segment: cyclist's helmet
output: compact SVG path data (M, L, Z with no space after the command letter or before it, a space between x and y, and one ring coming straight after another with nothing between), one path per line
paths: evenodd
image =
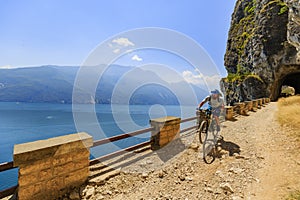
M212 91L211 90L211 94L219 94L217 95L222 96L221 92L217 89L216 89Z

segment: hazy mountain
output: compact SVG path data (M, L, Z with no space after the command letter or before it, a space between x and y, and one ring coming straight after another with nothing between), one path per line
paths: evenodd
M75 99L76 103L89 103L93 101L96 103L103 103L108 104L112 102L122 104L179 104L179 101L189 103L190 97L187 93L187 87L190 87L196 93L199 102L204 96L205 92L199 88L193 85L189 85L185 82L179 83L168 83L162 80L156 73L137 68L130 67L126 66L112 65L101 77L97 88L95 98L90 97L94 95L88 93L82 89L78 88L81 95ZM46 66L13 69L0 69L0 101L33 102L70 103L72 103L73 86L79 67L64 66L55 66L50 65ZM90 67L92 71L96 67ZM89 81L88 76L86 81Z

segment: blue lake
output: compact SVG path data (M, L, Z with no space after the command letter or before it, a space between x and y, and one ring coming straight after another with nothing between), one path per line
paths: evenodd
M94 140L96 140L132 131L149 127L149 120L155 118L166 116L175 116L185 118L195 116L195 106L168 106L156 105L152 106L142 105L104 105L100 104L94 105L77 105L63 104L31 103L0 102L0 163L12 161L13 157L13 146L17 144L59 136L83 131L93 136ZM97 147L91 149L91 158L96 157L142 142L149 140L151 133L146 133L141 135L105 145ZM17 184L17 169L0 172L0 190ZM186 124L183 126L189 126L192 124Z

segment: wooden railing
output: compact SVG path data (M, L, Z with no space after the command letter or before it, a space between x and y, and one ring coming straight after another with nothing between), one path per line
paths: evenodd
M14 193L16 190L18 186L19 185L15 185L13 186L0 191L0 199L10 195ZM13 169L16 168L13 165L13 161L9 162L1 163L0 166L0 172L1 172Z
M226 119L230 120L239 115L247 115L247 112L262 108L263 105L270 102L270 98L264 98L260 99L246 102L237 103L233 106L226 106ZM149 140L139 144L134 145L106 155L90 160L90 166L95 164L111 158L116 157L129 152L145 147L150 147L151 143L151 137ZM144 129L107 138L99 140L93 142L93 147L121 140L143 134L148 132L152 132L154 129L153 127L149 127ZM0 191L0 198L3 198L12 194L17 190L18 185ZM0 172L1 172L15 168L13 162L0 163ZM180 120L180 123L190 122L196 120L198 116ZM195 125L180 130L180 134L196 128L196 122Z
M143 148L148 146L150 149L151 141L149 137L149 140L145 142L134 145L118 151L107 154L98 158L97 158L90 160L90 165L93 165L106 160L119 156L126 153L131 152L137 149ZM149 132L153 131L154 127L150 127L144 129L115 136L112 137L99 140L93 142L93 146L91 147L94 147L121 140L143 134ZM15 186L0 191L0 198L3 198L8 196L14 194L18 186L19 185L15 185ZM13 161L10 162L0 163L0 172L10 170L15 168L13 162ZM179 122L183 123L192 121L197 119L197 117L193 117L185 119L184 119ZM180 130L180 133L186 132L186 131L194 129L197 126L192 126L187 128Z
M143 147L150 146L151 142L149 137L149 140L145 142L133 146L127 147L129 148L122 149L118 151L105 155L98 158L93 159L90 161L90 165L94 165L95 164L114 157L119 156L125 153L130 152ZM119 135L108 138L102 139L94 142L93 147L94 147L112 142L122 140L131 137L143 134L149 132L153 131L154 128L152 127L148 127L150 128L143 129L136 131ZM192 121L197 119L197 117L193 117L185 119L184 119L179 122L182 123L183 123ZM197 127L196 126L193 126L180 130L180 133L182 133L193 129Z

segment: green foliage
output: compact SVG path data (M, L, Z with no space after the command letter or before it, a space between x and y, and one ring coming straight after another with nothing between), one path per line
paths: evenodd
M260 76L254 74L250 74L248 75L247 75L245 79L250 78L254 78L258 80L263 83L264 82L261 78Z
M254 0L251 2L245 7L244 12L245 15L254 14L254 13L256 6L256 0Z
M246 79L252 77L257 79L262 82L264 81L257 75L255 75L250 72L243 66L239 64L237 66L237 73L229 73L228 75L225 79L226 82L241 82Z
M279 12L278 15L281 15L288 11L288 7L285 5L281 7Z
M244 16L239 22L235 24L231 30L231 35L232 35L236 36L232 44L234 45L232 48L237 50L239 56L242 56L244 53L247 45L254 34L255 30L255 23L254 19L255 15L255 10L257 6L257 4L256 0L251 0L253 1L248 2L244 8Z
M224 81L232 83L235 82L241 82L249 78L254 78L260 81L260 82L264 82L263 81L258 75L253 74L249 72L248 72L244 74L236 73L237 74L232 73L229 73L227 77L224 80Z
M264 12L269 11L267 10L271 8L269 7L273 4L277 4L276 5L280 6L280 12L279 10L278 15L281 15L288 11L288 7L286 3L281 0L275 0L271 1L267 4L265 5L261 11Z

